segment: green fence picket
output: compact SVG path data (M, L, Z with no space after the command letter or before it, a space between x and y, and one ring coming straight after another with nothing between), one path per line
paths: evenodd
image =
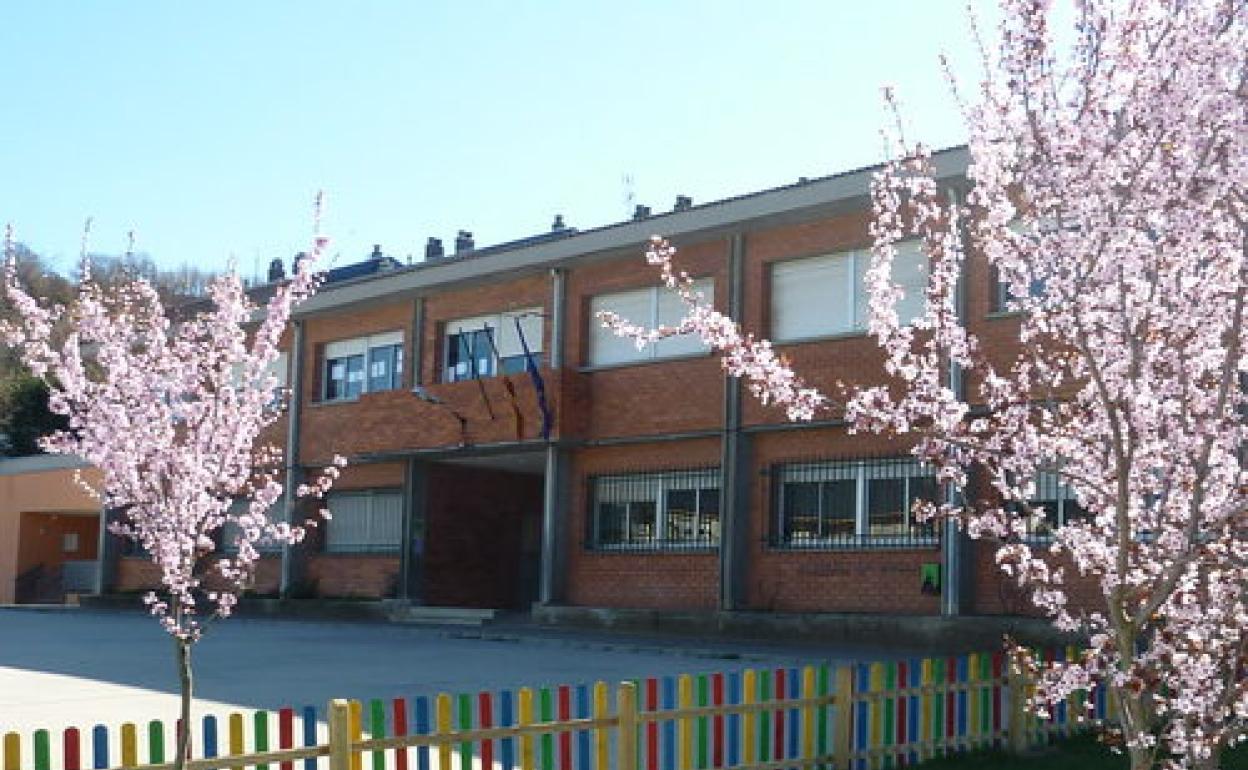
M151 720L148 726L148 740L149 762L152 764L159 764L165 761L164 731L162 722L156 720Z
M253 741L252 752L264 752L269 749L268 712L261 710L253 712ZM256 770L268 770L268 764L255 764Z
M369 702L370 709L369 728L370 734L373 739L378 739L386 737L386 713L385 704L380 699L374 699ZM372 764L373 770L386 770L385 751L375 749L372 753Z
M51 770L50 747L50 738L48 730L44 729L39 729L34 734L34 764L35 770Z
M552 692L549 687L542 687L539 692L539 719L543 722L549 722L553 720L554 716ZM541 736L541 770L553 770L554 764L554 736L547 733ZM471 770L469 767L464 770Z
M705 770L709 765L709 745L710 741L709 728L709 717L703 717L697 718L697 738L696 767L700 770ZM696 679L697 704L700 708L710 706L710 686L709 677L705 674L699 674Z
M458 695L456 700L458 729L463 730L472 730L472 698L470 694L463 693ZM460 770L473 770L473 747L471 742L466 741L459 744L460 756Z

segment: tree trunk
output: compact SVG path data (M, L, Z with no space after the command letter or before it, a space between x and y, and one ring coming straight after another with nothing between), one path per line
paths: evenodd
M177 743L174 767L178 770L184 770L190 754L191 716L191 707L193 688L193 677L191 665L191 641L174 637L181 688L181 703L180 716L177 727Z

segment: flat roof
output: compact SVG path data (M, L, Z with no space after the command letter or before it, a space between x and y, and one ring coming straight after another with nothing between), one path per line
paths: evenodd
M0 459L0 475L15 475L59 470L83 468L88 467L89 463L84 459L74 455L46 454L39 454L12 458Z
M832 212L868 198L871 177L884 166L880 164L694 206L685 210L656 214L643 219L615 223L553 239L524 239L346 281L324 289L295 309L295 318L319 315L354 306L424 294L453 284L486 280L495 275L527 273L638 246L657 233L678 242L693 236L737 229L744 223L782 222L813 217L822 212ZM937 151L931 155L937 179L948 181L964 179L970 156L965 145Z

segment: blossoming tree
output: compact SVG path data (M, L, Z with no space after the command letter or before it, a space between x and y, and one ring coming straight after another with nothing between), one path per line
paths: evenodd
M890 384L824 394L806 384L772 349L705 304L673 265L673 249L657 240L647 255L690 308L679 327L649 331L608 315L607 323L643 342L665 334L695 332L723 354L724 368L797 419L833 410L854 428L913 436L915 455L936 465L940 479L963 493L964 505L927 506L929 514L960 518L971 535L997 541L996 561L1062 629L1083 632L1090 641L1075 661L1045 665L1019 647L1013 661L1039 678L1036 706L1040 711L1076 691L1106 687L1119 705L1119 729L1135 770L1162 765L1216 767L1220 750L1243 740L1248 727L1248 478L1245 472L1248 284L1248 4L1240 0L1079 0L1073 43L1061 47L1052 32L1052 10L1045 0L1003 0L998 53L989 60L980 98L967 107L971 192L962 206L940 194L925 149L910 146L874 180L869 332L879 341ZM976 259L991 266L1018 318L1011 349L987 355L959 311L959 285ZM911 324L900 324L896 308L902 293L891 272L898 241L919 237L929 258L925 313ZM1072 491L1085 515L1070 518L1042 545L1027 534L1043 512L1031 503L1039 474L1054 474ZM1098 606L1074 606L1068 588L1075 579L1099 586Z
M276 287L260 318L236 274L224 275L209 286L212 309L173 324L153 285L138 277L106 290L93 281L87 264L76 301L70 306L43 307L19 285L9 259L5 290L17 318L0 326L6 341L18 351L24 364L50 385L49 408L67 417L70 427L43 440L47 451L78 455L100 470L101 479L95 492L105 509L121 512L111 531L136 542L160 570L161 590L148 593L144 600L174 641L182 698L175 763L181 769L188 758L193 684L190 654L211 620L228 616L254 576L260 543L296 543L304 536L304 527L267 515L283 496L279 449L257 444L263 431L277 419L281 410L272 369L292 307L315 292L317 280L312 268L328 241L317 234L310 259L299 260L293 279ZM337 463L295 495L323 497L337 474ZM68 315L71 332L60 346L51 343L52 324ZM223 539L232 541L224 554L216 546Z

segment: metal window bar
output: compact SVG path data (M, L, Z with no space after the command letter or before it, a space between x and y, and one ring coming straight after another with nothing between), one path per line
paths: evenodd
M719 492L722 474L718 467L591 476L587 480L590 513L587 546L593 550L610 551L675 551L715 549L719 547L720 533Z
M939 529L933 521L920 521L914 507L921 501L940 503L940 489L935 476L935 468L908 457L893 457L789 462L775 465L770 469L772 510L769 519L768 546L778 549L809 550L854 548L930 547L939 543Z

